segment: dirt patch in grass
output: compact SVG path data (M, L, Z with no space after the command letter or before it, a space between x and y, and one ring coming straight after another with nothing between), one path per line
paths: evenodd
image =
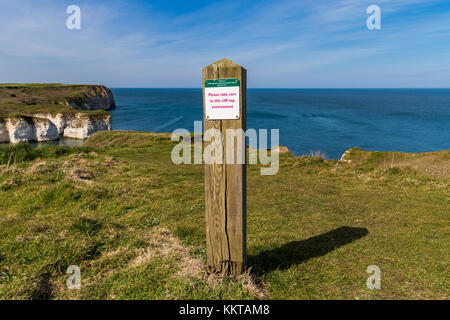
M53 298L54 294L54 287L50 279L51 277L50 273L45 272L38 277L37 283L35 289L34 289L30 298L33 300L49 300Z

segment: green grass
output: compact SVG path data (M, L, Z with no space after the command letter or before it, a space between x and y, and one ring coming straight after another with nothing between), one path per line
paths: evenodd
M47 158L56 158L65 155L82 152L89 152L91 148L83 147L50 146L41 147L37 148L33 148L30 144L24 143L17 144L6 144L0 145L0 165L7 165L9 166L24 162L40 158L44 159Z
M0 116L10 118L16 116L28 116L41 113L54 115L59 114L83 114L89 116L103 115L107 115L108 112L101 110L78 110L67 106L55 104L49 104L27 105L18 105L11 104L7 105L0 105Z
M251 299L258 298L283 299L449 299L449 265L450 229L448 223L450 208L450 151L416 154L367 152L354 148L343 162L312 157L295 157L290 154L281 154L279 174L272 176L259 176L259 166L248 166L248 263L251 273L238 278L207 276L203 268L205 262L204 179L202 165L173 165L170 159L173 144L168 134L111 131L96 133L80 148L47 147L34 149L21 145L12 150L5 146L0 151L0 299ZM79 265L82 273L82 290L68 290L65 285L68 265ZM372 291L366 288L367 268L371 265L378 265L382 271L381 289ZM15 160L8 163L12 153Z

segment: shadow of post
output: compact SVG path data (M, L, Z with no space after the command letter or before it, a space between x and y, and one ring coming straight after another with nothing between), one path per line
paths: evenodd
M274 270L284 270L313 258L322 256L342 246L350 243L367 235L369 230L362 228L343 226L320 235L305 240L289 242L275 249L264 251L254 256L249 256L247 265L252 268L252 273L259 276Z

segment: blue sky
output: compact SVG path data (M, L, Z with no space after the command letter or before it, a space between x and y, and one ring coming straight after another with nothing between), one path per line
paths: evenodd
M99 83L114 87L201 87L201 68L226 56L248 69L248 87L255 88L333 88L450 87L450 0L348 0L326 1L319 0L287 1L167 1L27 0L0 0L0 82L36 82ZM72 4L80 6L82 13L82 30L68 30L65 23L68 16L65 9ZM374 4L381 7L381 30L367 30L367 7Z

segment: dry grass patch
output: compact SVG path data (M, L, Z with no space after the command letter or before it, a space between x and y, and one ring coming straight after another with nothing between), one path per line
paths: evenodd
M178 271L174 274L173 278L183 279L188 281L199 277L213 289L223 285L224 278L222 275L208 274L206 265L204 260L200 258L192 256L188 251L192 248L183 246L180 240L174 236L170 230L163 228L156 228L150 233L146 234L143 238L149 245L147 248L140 250L139 255L130 262L129 267L134 268L150 263L153 259L157 258L164 261L171 260L176 261ZM234 280L241 284L246 290L258 299L265 299L269 296L266 290L267 285L261 283L257 283L252 276L249 269L245 273L234 278Z

